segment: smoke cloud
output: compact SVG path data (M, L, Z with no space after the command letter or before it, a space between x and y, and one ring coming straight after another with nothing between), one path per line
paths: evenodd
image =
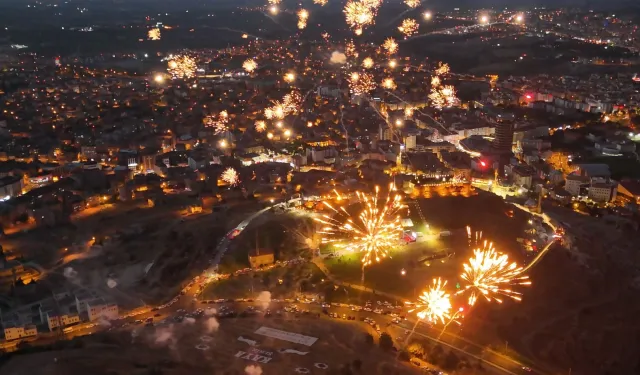
M175 338L173 332L173 325L169 325L171 326L157 328L155 332L154 341L157 344L163 345L168 344L170 345L175 343Z
M63 275L67 278L74 278L76 277L78 273L71 267L66 267L63 272Z
M337 51L333 51L331 55L330 62L333 64L337 64L342 65L346 63L347 58L345 54L341 52Z
M248 375L260 375L262 374L262 370L260 366L256 365L250 365L245 368L245 374Z
M268 308L269 305L271 301L271 293L268 291L264 291L259 293L258 297L256 299L257 303L258 301L264 309Z
M190 325L194 324L196 322L195 318L189 317L187 317L183 319L183 324Z
M208 333L216 332L219 328L219 323L216 319L215 317L211 317L206 320L205 319L204 325Z
M204 315L207 316L214 316L217 312L218 311L214 308L208 308L204 311Z
M114 280L110 278L107 281L107 286L110 288L115 288L117 286L117 282Z

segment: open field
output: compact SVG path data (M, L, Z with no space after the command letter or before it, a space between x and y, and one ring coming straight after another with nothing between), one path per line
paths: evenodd
M482 232L482 238L494 242L499 250L508 254L515 260L523 261L522 254L517 249L516 237L521 235L526 223L528 214L520 212L493 195L483 193L470 197L442 197L409 201L410 217L413 222L415 230L425 233L425 241L400 246L389 250L390 257L365 268L365 286L380 291L394 294L413 299L435 277L442 277L455 285L462 269L462 263L471 255L471 249L477 246L475 240L469 241L465 226L470 226L473 232ZM361 282L361 254L348 254L325 260L331 274L340 280L357 284ZM438 237L439 232L449 230L452 235L445 237ZM506 214L513 210L513 218Z
M73 349L14 355L2 368L3 373L11 374L26 373L51 374L107 374L111 375L150 374L202 374L227 375L244 374L248 366L259 366L264 374L334 374L355 373L389 375L418 373L417 369L406 363L395 363L395 355L365 342L363 330L353 323L311 318L302 320L286 320L278 318L236 319L220 320L219 326L205 317L201 320L151 327L138 328L134 338L130 332L112 332L75 339L70 345ZM253 333L262 326L273 328L318 338L310 347ZM253 351L269 359L266 363L235 357ZM285 349L292 349L309 353L305 355L279 352ZM239 341L239 337L256 341L255 346ZM350 367L352 372L344 372L344 367ZM362 363L360 367L353 363L357 360Z

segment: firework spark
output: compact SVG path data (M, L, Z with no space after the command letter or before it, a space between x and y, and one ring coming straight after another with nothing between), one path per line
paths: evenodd
M412 117L414 113L414 108L412 107L406 107L404 110L405 117Z
M435 71L434 73L439 76L448 75L450 72L450 68L448 64L446 63L439 62L438 66Z
M420 0L405 0L404 2L409 8L413 9L417 8L421 4Z
M264 114L267 119L272 120L279 120L283 119L288 115L297 113L300 107L302 100L301 95L296 91L292 91L291 93L287 94L283 97L282 101L273 101L272 106L265 108Z
M204 118L203 122L206 127L212 127L215 134L219 134L224 132L228 130L228 124L229 116L227 111L222 111L216 116L208 116Z
M433 87L437 87L441 85L441 81L440 77L436 76L433 76L431 80L431 86Z
M364 72L355 72L350 75L348 80L351 93L355 95L365 95L374 90L376 86L375 81L372 75L368 73Z
M362 35L362 29L365 27L373 24L375 16L377 12L377 8L374 3L367 1L361 1L351 0L347 2L343 11L345 15L346 22L354 31L357 35Z
M362 61L362 65L365 69L369 69L373 67L374 65L374 61L371 57L367 57Z
M262 120L259 120L255 122L255 128L257 132L261 133L265 131L267 126L266 122Z
M492 244L485 241L483 248L478 248L473 251L474 255L468 262L463 265L463 271L460 277L468 284L459 293L469 293L468 301L469 305L474 305L478 298L482 296L489 302L494 301L502 304L502 296L507 297L517 301L521 301L521 293L511 290L510 287L517 285L530 285L531 283L527 276L522 275L523 269L514 262L509 261L508 255L497 252L494 248Z
M257 68L258 65L254 59L248 59L243 62L243 67L246 72L250 73L254 72Z
M349 57L358 57L358 53L356 49L355 42L354 44L353 40L348 40L345 46L345 55Z
M170 56L168 64L167 72L175 79L180 78L190 78L194 77L196 72L197 66L195 59L187 55L181 55L177 56Z
M160 40L161 38L161 32L159 28L153 28L148 31L148 39L151 40Z
M396 87L396 85L393 79L394 78L385 78L382 82L382 86L386 89L390 90L394 90Z
M289 83L293 83L294 82L296 78L296 74L293 72L289 72L285 74L284 78L285 82Z
M415 19L408 18L408 19L403 20L401 24L398 28L399 31L407 38L417 33L418 29L418 24Z
M416 311L419 319L435 323L439 322L445 325L445 321L450 318L451 306L451 296L445 289L447 282L438 278L433 280L432 285L418 297L418 301L415 305L414 309L409 311L410 312Z
M298 28L302 30L302 29L306 28L308 17L309 19L309 13L308 11L304 9L300 9L297 13L298 19L298 25L297 23Z
M379 197L379 187L375 187L375 194L371 196L360 192L356 193L363 209L356 215L352 215L343 207L336 208L324 201L325 206L337 214L333 217L326 215L314 220L326 225L318 233L324 234L323 243L334 242L342 243L347 251L362 253L361 261L364 267L375 261L378 262L388 255L388 249L396 245L402 233L399 213L405 207L402 203L400 195L396 195L396 187L392 183L384 200ZM337 219L338 215L342 217L344 221Z
M229 185L234 186L238 184L240 182L238 173L237 172L234 168L229 167L223 171L220 178Z
M313 3L317 5L324 6L328 3L328 0L313 0Z
M391 37L387 39L386 39L382 46L385 50L388 55L390 55L395 54L398 50L398 45L396 41L392 38Z

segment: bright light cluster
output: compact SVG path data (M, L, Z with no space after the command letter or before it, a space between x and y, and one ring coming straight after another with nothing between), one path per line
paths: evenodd
M345 5L344 11L346 22L356 35L361 35L364 27L374 24L378 9L381 4L381 0L349 0Z
M432 285L418 297L418 300L415 304L414 309L409 311L410 312L416 311L419 319L428 321L434 323L440 323L445 324L445 321L450 318L450 314L452 306L451 301L451 296L445 289L447 282L438 278L433 280Z
M179 55L177 56L170 56L169 58L167 71L171 75L173 79L182 78L193 78L195 75L197 67L196 61L194 58L187 55Z
M479 297L484 297L488 302L495 301L502 304L502 296L521 301L521 293L512 290L510 286L519 285L530 285L531 283L527 276L522 275L523 269L514 262L509 261L508 255L497 252L494 248L492 244L485 241L483 248L474 249L474 255L468 262L463 265L463 272L460 277L468 283L459 293L469 293L468 301L469 305L474 305Z
M161 32L159 28L153 28L148 31L148 39L153 41L160 40L161 38Z
M409 19L404 19L401 24L398 28L399 31L407 38L417 33L419 27L417 22L415 19L407 18Z
M313 3L317 5L324 6L328 3L328 0L313 0Z
M399 212L405 207L402 203L400 195L396 195L396 187L391 183L385 199L379 199L379 186L376 186L374 196L359 192L356 194L363 209L353 216L343 207L335 207L324 201L324 205L334 212L334 217L325 214L315 220L325 225L319 232L326 236L322 239L322 243L335 242L343 244L347 251L357 252L362 254L361 260L364 267L374 262L378 262L388 255L388 250L397 245L402 234L402 229Z
M421 5L421 1L419 0L405 0L404 2L409 8L414 9Z
M229 167L223 171L220 178L226 183L231 186L235 186L236 185L240 182L238 173L237 172L234 168Z
M434 74L431 79L431 90L428 96L432 106L438 109L455 106L459 104L459 100L457 97L455 89L452 85L442 85L441 75L448 75L450 71L448 64L444 63L439 63L437 68L435 69Z
M370 57L366 57L362 62L362 66L366 69L371 69L374 65L374 60Z
M390 55L395 54L398 50L398 44L394 39L390 37L391 38L386 39L382 46L388 55Z
M203 122L206 127L212 127L215 134L219 134L224 132L228 130L228 126L229 116L227 111L222 111L216 116L208 116L204 118Z
M393 78L388 77L390 78L385 78L382 82L382 87L383 87L388 90L394 90L396 87L396 85L393 79Z
M355 95L367 95L371 91L375 89L376 85L374 78L372 75L366 72L353 72L350 76L348 80L349 84L350 92Z
M308 17L309 19L309 13L308 11L304 9L300 9L297 13L298 19L298 25L297 23L298 28L302 30L302 29L306 28Z
M257 68L258 67L257 62L253 59L248 59L243 62L243 68L246 72L250 73L254 72Z

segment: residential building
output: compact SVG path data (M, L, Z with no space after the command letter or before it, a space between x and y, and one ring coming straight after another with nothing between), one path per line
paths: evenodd
M3 324L4 328L4 332L5 340L9 341L22 338L33 337L37 336L38 332L36 326L33 324L29 324L22 326L15 325L9 324Z
M609 202L615 200L617 192L617 188L618 184L612 181L606 182L596 182L591 184L588 191L588 197L594 201L599 202Z

